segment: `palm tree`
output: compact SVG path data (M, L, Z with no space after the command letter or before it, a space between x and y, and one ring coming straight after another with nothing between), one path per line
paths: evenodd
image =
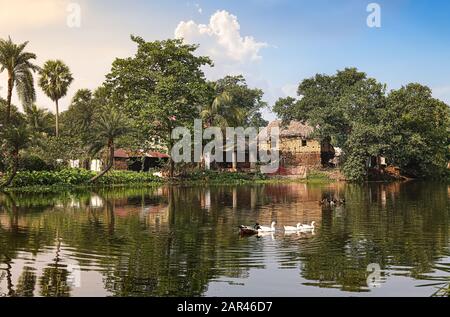
M224 91L215 96L211 102L205 105L205 107L201 109L200 114L201 119L204 121L206 126L210 127L216 124L222 127L227 126L227 120L226 115L223 110L227 105L231 104L232 99L229 93Z
M90 132L96 112L96 108L95 103L93 99L92 92L88 89L79 89L75 94L70 105L68 110L66 114L68 119L71 119L68 123L70 130L74 133L80 134L84 136Z
M228 91L226 87L223 87L216 82L213 89L214 90L214 94L211 101L204 106L200 111L200 115L201 119L205 122L206 126L209 127L216 125L223 129L231 125L238 125L242 122L245 117L245 113L238 103L237 105L234 101L232 94Z
M55 102L56 108L56 136L59 137L59 108L58 101L67 94L68 87L69 87L73 80L69 67L59 60L48 60L40 71L39 85L44 92L51 100Z
M234 102L232 94L224 87L217 82L214 85L214 94L210 103L206 104L204 108L200 110L200 117L205 123L206 127L219 126L223 131L229 126L240 126L245 119L247 113L235 102ZM233 149L233 169L236 165L235 159L236 160L235 152ZM205 161L204 156L201 160Z
M20 150L25 149L28 145L30 141L29 133L25 125L20 125L17 127L9 127L1 134L11 152L11 159L12 169L8 178L3 184L0 184L0 189L1 189L10 185L16 175L18 169L20 154Z
M50 125L53 120L52 115L45 109L40 108L35 104L33 104L24 106L25 120L30 130L33 135L38 135L42 133L48 133L49 131Z
M94 153L99 153L105 146L108 150L109 156L108 162L103 171L91 179L90 182L95 182L112 168L114 161L115 142L118 138L123 136L130 132L130 130L127 118L121 113L110 107L105 107L99 116L95 123L94 130L94 140L91 146L91 151Z
M35 72L40 68L29 61L36 58L36 54L23 51L27 45L28 41L18 45L12 42L10 37L6 40L0 39L0 73L6 70L8 74L7 106L6 113L5 124L8 125L10 121L11 113L11 101L13 89L15 85L20 101L24 104L30 104L36 100L35 92L32 71Z

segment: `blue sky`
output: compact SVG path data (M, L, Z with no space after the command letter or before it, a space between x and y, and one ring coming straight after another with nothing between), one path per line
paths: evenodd
M388 88L394 89L410 82L420 82L433 88L435 96L450 104L450 1L442 0L371 0L218 0L170 1L68 0L0 0L0 37L11 35L16 42L30 40L29 49L38 54L38 64L48 59L61 58L70 66L74 74L75 81L67 98L61 103L64 110L75 90L79 88L94 88L101 83L115 57L132 55L135 48L129 39L129 34L137 34L150 41L181 36L189 42L202 44L199 53L211 55L217 64L214 68L205 70L208 78L214 79L229 73L234 74L243 73L251 86L262 88L265 92L265 98L271 105L277 98L294 94L298 82L317 73L331 73L346 67L356 67L383 82L388 84ZM81 28L68 28L66 7L69 2L79 3L81 10ZM368 28L366 21L368 15L367 4L377 2L381 8L381 28ZM38 105L53 109L51 101L40 93L38 97ZM0 86L5 86L4 74L0 74ZM0 95L5 97L6 89L0 89ZM271 119L272 115L266 110L266 118Z

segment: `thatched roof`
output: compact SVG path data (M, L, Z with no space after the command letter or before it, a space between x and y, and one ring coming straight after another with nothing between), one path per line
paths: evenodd
M280 130L280 137L299 137L305 139L311 138L313 131L314 133L314 128L307 124L296 121L291 121L288 125L283 125L281 120L275 120L270 123L261 133L266 133L267 130L270 136L271 128L278 127Z

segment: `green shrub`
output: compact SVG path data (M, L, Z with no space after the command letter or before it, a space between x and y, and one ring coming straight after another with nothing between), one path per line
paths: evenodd
M95 176L95 172L90 171L83 169L63 169L56 171L19 171L13 182L13 187L38 186L70 185L83 185L87 184L91 178ZM117 185L139 183L147 183L161 181L157 178L149 173L140 173L128 171L111 171L98 180L98 184L107 185Z
M162 180L158 177L154 176L150 173L141 173L130 171L112 171L102 176L98 181L99 184L111 185L120 184L148 183L156 182L160 182Z
M259 173L251 173L231 172L227 172L208 170L197 170L186 174L181 177L181 180L184 181L216 183L225 183L223 184L231 183L235 183L248 182L258 180L264 180L268 177L266 175Z

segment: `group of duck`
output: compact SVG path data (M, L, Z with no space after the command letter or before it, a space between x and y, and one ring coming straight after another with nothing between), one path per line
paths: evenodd
M338 206L345 205L346 202L345 199L338 199L332 198L334 199L326 198L325 198L320 201L319 202L320 205L325 206L333 207Z
M258 223L257 223L253 226L245 226L243 225L239 226L240 233L244 235L253 235L262 233L273 232L277 231L276 225L276 221L272 222L270 227L268 226L262 226ZM285 232L310 232L315 230L315 226L316 222L314 220L310 225L306 224L297 223L297 225L295 226L284 226L283 228Z

